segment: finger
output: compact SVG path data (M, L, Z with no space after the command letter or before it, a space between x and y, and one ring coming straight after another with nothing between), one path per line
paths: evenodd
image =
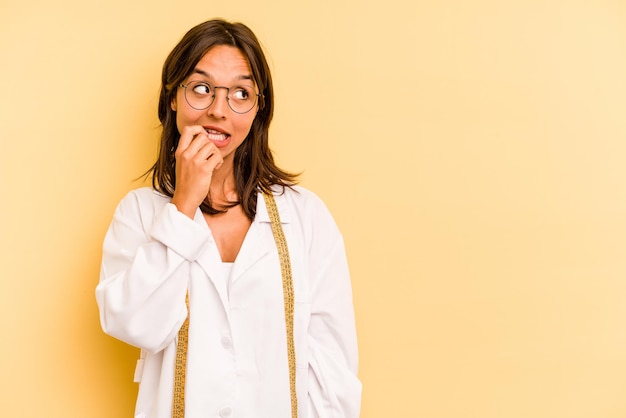
M208 135L204 130L194 137L192 141L186 149L178 152L176 158L182 161L182 160L202 162L206 160L214 152L213 148L216 148L213 143L209 139Z
M212 143L209 139L208 135L204 130L193 137L192 141L184 152L190 158L195 158L198 153L204 148L208 146L212 145Z
M221 153L215 144L210 141L200 148L197 153L197 157L203 160L216 160L221 161L222 159Z
M202 126L194 125L190 125L192 126L187 126L183 127L177 150L179 153L187 150L194 140L197 137L202 134L206 134L206 132ZM208 141L208 134L207 139Z
M207 161L207 168L211 170L211 171L216 170L217 170L222 166L224 161L219 151L218 151L212 155L211 156Z

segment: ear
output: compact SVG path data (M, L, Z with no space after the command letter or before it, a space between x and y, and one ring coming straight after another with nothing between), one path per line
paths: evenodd
M170 106L172 110L172 111L176 112L177 110L177 106L176 95L172 100Z

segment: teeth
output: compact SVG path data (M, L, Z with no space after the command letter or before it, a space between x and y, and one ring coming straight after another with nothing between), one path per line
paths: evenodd
M221 132L209 129L206 129L207 134L208 132L209 138L209 139L213 140L222 141L226 139L227 135Z

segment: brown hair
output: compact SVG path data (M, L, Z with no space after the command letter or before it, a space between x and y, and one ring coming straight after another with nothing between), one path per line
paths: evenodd
M162 133L157 161L147 173L152 173L152 185L158 191L172 198L176 184L175 172L176 162L174 155L180 136L176 123L176 112L171 109L171 104L176 94L178 86L191 74L197 64L210 49L218 45L228 45L238 48L248 60L254 80L259 89L260 94L257 113L247 137L237 149L234 158L234 173L239 201L230 206L240 203L244 212L251 221L256 214L257 192L270 192L271 185L290 187L296 183L297 174L287 172L276 166L268 142L268 132L273 113L273 89L270 71L259 41L251 30L242 23L232 23L219 19L214 19L200 24L189 30L169 54L163 65L161 88L158 107L158 116L162 126ZM208 196L199 207L203 212L211 214L223 213L227 208L214 208Z

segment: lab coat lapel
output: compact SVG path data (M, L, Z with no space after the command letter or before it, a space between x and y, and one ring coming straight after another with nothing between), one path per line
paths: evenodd
M257 200L257 209L255 219L251 225L235 262L231 279L231 283L235 282L248 270L264 257L270 253L276 250L276 245L271 228L271 223L263 195L259 192ZM285 196L278 194L274 195L280 215L282 224L288 223L290 217Z
M273 237L269 229L267 224L254 221L251 225L234 264L231 279L231 284L235 283L240 277L260 260L272 251Z
M214 269L221 268L222 261L221 256L211 234L210 239L212 244L208 246L208 250L200 254L196 261L209 278L216 290L223 305L226 312L230 311L229 307L227 283L222 280L219 280ZM209 229L209 234L211 232L200 209L198 209L194 217L194 221L201 224Z

